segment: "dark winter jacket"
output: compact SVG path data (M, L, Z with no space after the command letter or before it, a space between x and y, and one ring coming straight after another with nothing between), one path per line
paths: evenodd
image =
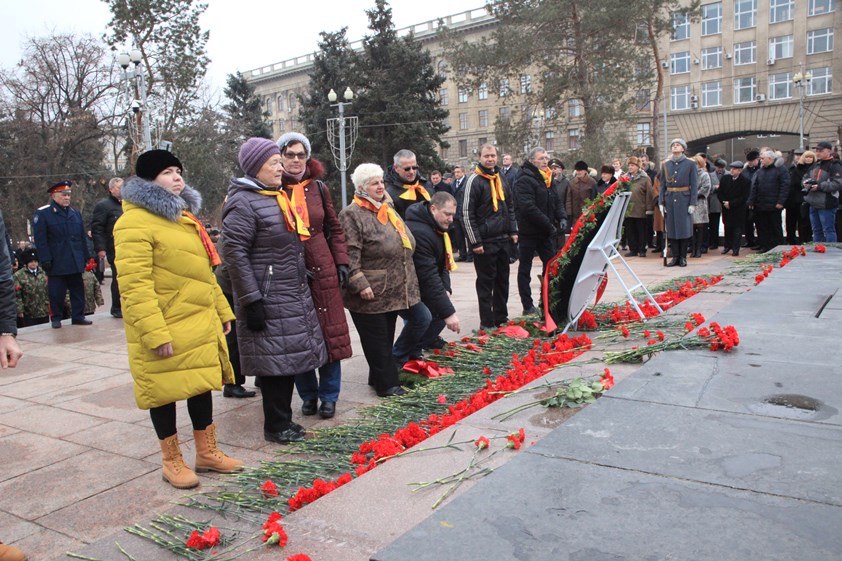
M818 190L809 192L805 195L805 200L812 208L819 209L831 209L839 207L840 190L842 190L842 163L838 160L832 159L830 160L819 160L812 165L804 177L804 181L815 181Z
M121 202L109 194L109 196L101 200L95 205L90 226L95 252L104 251L113 260L114 252L113 228L118 218L122 215L123 211Z
M33 219L34 236L40 263L49 275L63 275L80 274L85 271L85 266L90 258L87 243L87 238L82 217L78 210L71 207L63 207L51 200L50 204L41 207L37 210Z
M638 171L636 175L630 177L629 191L631 192L629 209L627 212L627 217L640 219L645 218L647 214L652 214L654 205L650 193L652 189L652 185L647 174L642 171Z
M804 202L804 195L802 181L806 173L813 164L795 164L789 167L790 183L789 195L787 201L787 206L797 205Z
M350 277L347 289L343 291L343 301L348 311L369 314L376 314L399 310L406 310L420 301L418 282L412 256L416 243L410 230L406 229L413 249L404 248L399 234L389 220L384 225L379 222L375 213L352 202L339 213L339 219L345 232L348 249ZM359 293L370 287L374 293L374 300L363 300ZM391 204L387 193L381 204Z
M294 375L318 368L327 361L327 354L307 278L303 246L297 233L288 230L275 197L261 195L256 191L269 189L252 177L231 179L227 201L222 212L223 235L225 239L222 258L226 264L233 290L237 320L237 335L242 369L247 375L280 376ZM246 306L262 300L266 326L262 331L251 331L247 325Z
M748 202L748 206L753 206L755 210L764 211L775 210L777 204L784 206L789 194L790 180L788 172L784 166L777 166L773 164L769 166L761 166L754 175L751 186L751 191Z
M515 183L515 189L517 193L518 204L516 213L520 236L532 238L547 238L553 234L557 224L566 218L556 190L552 185L548 188L545 183L539 169L527 160L522 166L520 173Z
M321 180L324 168L318 160L312 159L307 162L307 168L301 181L311 181L304 189L309 217L310 238L304 241L306 267L312 276L310 287L312 296L327 349L330 362L350 357L352 353L350 337L338 278L337 265L349 265L348 253L345 235L334 208L329 189ZM288 176L284 175L284 186L291 199L292 191L288 184ZM329 235L329 240L325 236L326 231Z
M410 206L407 211L407 227L411 230L416 242L416 248L413 254L413 259L420 289L421 299L435 318L443 319L455 314L455 309L448 294L452 293L450 275L446 267L446 258L443 233L430 211L428 202L422 202Z
M403 220L405 217L407 208L414 203L424 200L423 196L417 193L415 195L415 199L402 199L401 196L407 192L405 185L414 183L414 181L408 182L401 177L395 170L393 166L389 166L384 175L384 182L388 193L392 200L393 206ZM424 188L431 198L435 191L428 179L421 176L420 172L416 170L416 178L420 186Z
M7 333L17 334L16 317L16 308L14 284L12 273L10 254L7 242L8 236L1 212L0 214L0 332Z
M515 215L511 207L512 191L501 179L505 200L498 200L498 211L494 211L493 206L490 181L474 172L466 178L462 212L462 218L465 225L466 238L472 249L481 246L486 242L497 242L506 241L509 237L518 233L518 227ZM477 167L484 173L491 175L499 172L499 167L489 170L478 165Z
M726 173L720 180L719 189L719 198L723 205L723 211L727 211L731 215L745 217L745 210L750 192L751 187L748 179L742 172L735 180L730 173ZM724 205L725 201L729 203L729 208L725 209Z

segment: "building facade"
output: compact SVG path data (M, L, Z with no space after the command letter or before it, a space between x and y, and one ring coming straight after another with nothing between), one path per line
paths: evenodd
M662 71L665 79L662 114L656 131L652 129L651 104L643 100L628 132L629 144L636 151L650 149L656 136L665 144L665 138L683 137L690 143L690 150L725 154L728 159L742 158L747 148L766 144L788 152L801 144L801 130L807 147L826 139L838 144L842 131L842 92L839 85L842 64L836 31L842 28L842 13L835 0L724 0L702 3L698 19L674 13L672 34L661 38ZM458 87L444 58L437 36L439 21L467 41L477 40L490 34L498 23L483 7L470 11L420 23L397 32L402 35L413 33L416 41L431 52L438 71L447 78L438 93L443 107L449 110L449 131L444 137L450 146L439 153L448 164L472 164L481 143L495 143L495 121L526 112L531 122L533 143L543 145L552 155L561 158L578 149L584 127L582 109L575 99L551 109L526 107L523 102L537 78L527 73L495 86L488 84L472 89ZM314 57L312 53L243 73L263 101L276 137L287 131L301 129L297 96L306 91ZM516 157L523 156L529 146L515 148Z

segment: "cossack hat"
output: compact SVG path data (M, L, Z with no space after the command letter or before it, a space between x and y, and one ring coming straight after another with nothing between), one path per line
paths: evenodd
M583 171L587 171L588 169L588 165L585 161L579 160L581 161L577 161L574 165L574 170Z
M638 167L640 167L641 166L639 158L635 156L630 156L627 160L626 165L634 165Z
M261 168L272 155L280 155L281 152L277 144L266 138L252 137L247 140L240 148L238 158L240 167L247 176L255 177Z
M27 264L32 261L38 261L37 253L35 249L30 248L22 252L21 257L22 264Z
M164 170L170 167L176 167L183 173L183 166L179 159L175 157L172 153L166 150L158 149L154 149L143 153L139 156L135 165L135 173L138 177L152 181Z
M64 180L57 183L48 188L48 193L52 194L53 193L65 191L71 191L72 184L72 180Z

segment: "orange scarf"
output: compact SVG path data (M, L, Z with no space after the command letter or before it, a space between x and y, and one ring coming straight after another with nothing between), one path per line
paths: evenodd
M538 169L541 174L541 175L544 180L547 189L551 188L552 180L552 173L549 169L545 172L544 170Z
M275 197L277 201L282 214L284 218L287 229L291 232L297 232L302 241L310 238L309 230L304 225L302 220L297 213L288 196L282 188L276 191L272 190L257 190L256 192L261 195Z
M498 212L498 201L505 201L505 197L503 188L499 173L489 175L483 172L478 165L475 169L476 174L489 180L491 188L492 202L494 212Z
M304 189L313 181L309 178L297 184L287 186L292 192L291 201L295 214L300 220L305 229L309 232L310 224L308 208Z
M445 253L446 267L446 271L453 271L457 269L457 265L453 256L453 252L451 240L448 232L441 232L442 237L443 235Z
M404 184L405 192L400 195L399 198L405 200L410 200L414 201L418 200L417 195L419 192L425 201L430 201L430 196L426 189L416 180L413 184Z
M191 213L189 211L183 210L182 215L190 220L197 230L203 245L209 257L212 266L217 266L221 264L221 260L209 235L200 221Z
M379 222L384 225L389 221L400 236L404 247L411 250L412 246L411 241L407 235L405 226L396 213L386 202L381 203L379 209L371 202L356 195L353 200L355 204L370 211L375 213Z

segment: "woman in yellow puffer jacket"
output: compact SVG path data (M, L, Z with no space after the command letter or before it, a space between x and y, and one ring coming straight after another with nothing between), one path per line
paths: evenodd
M215 279L211 266L220 262L210 238L194 215L201 205L201 195L183 183L181 162L166 150L153 150L141 154L136 165L136 176L127 179L122 193L124 213L114 227L116 258L115 263L120 275L122 308L128 346L130 368L135 384L135 396L139 408L149 410L163 452L163 478L177 488L194 488L199 482L194 472L183 463L176 430L176 401L185 399L194 429L196 452L196 471L213 471L228 473L242 469L242 462L228 457L217 448L216 428L213 423L211 390L220 390L223 382L233 383L233 373L224 336L234 316Z

